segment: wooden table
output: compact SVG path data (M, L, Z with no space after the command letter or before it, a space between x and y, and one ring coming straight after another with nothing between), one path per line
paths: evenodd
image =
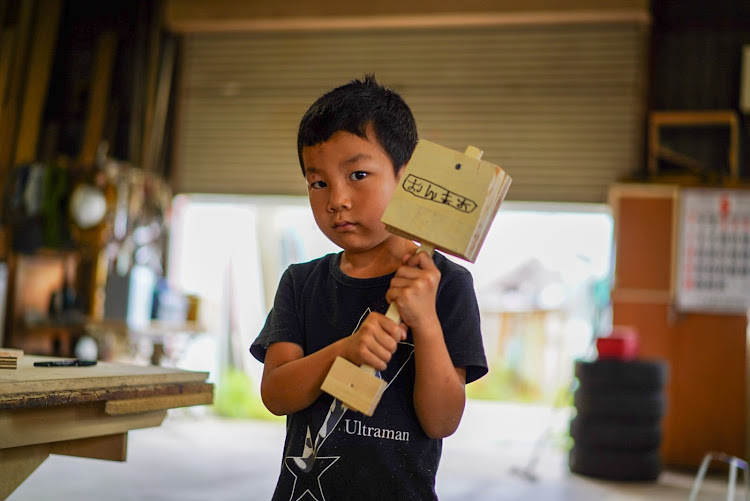
M103 362L91 367L35 367L32 362L55 358L26 355L19 361L18 370L0 370L0 499L6 499L50 454L57 454L120 461L126 460L128 430L160 426L169 408L208 404L213 402L213 384L206 383L207 373L152 366L142 366Z

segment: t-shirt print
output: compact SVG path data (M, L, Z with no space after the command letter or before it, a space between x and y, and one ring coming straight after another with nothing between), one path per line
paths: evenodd
M289 501L297 501L308 499L308 495L317 501L326 501L321 479L328 469L343 457L341 456L325 456L322 448L329 435L335 432L342 419L349 409L339 399L333 399L323 422L317 432L313 442L310 426L307 427L304 444L300 444L301 456L285 456L284 465L294 478L293 486ZM385 393L391 384L401 373L403 369L413 357L414 349L414 344L401 341L388 367L397 367L396 371L387 382ZM409 433L395 430L372 429L365 426L364 431L379 438L383 437L395 440L408 441ZM340 432L351 434L363 434L363 428L361 421L354 419L346 419L345 426ZM352 333L356 332L362 322L372 310L368 307L362 315Z

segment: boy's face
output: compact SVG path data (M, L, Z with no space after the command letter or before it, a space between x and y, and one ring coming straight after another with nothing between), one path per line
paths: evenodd
M391 198L398 183L391 160L382 148L372 132L368 130L367 140L345 131L335 132L327 142L302 149L302 156L310 203L317 225L332 242L349 252L365 252L385 242L391 235L380 220Z

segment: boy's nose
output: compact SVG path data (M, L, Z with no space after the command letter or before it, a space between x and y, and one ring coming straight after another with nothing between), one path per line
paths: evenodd
M341 210L351 208L351 200L349 195L347 191L343 189L331 189L328 204L328 210L331 212L337 212Z

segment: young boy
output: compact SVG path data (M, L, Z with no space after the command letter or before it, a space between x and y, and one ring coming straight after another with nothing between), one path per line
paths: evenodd
M481 339L478 308L470 272L439 254L416 253L416 243L387 232L380 219L418 142L416 125L409 107L397 93L378 84L373 75L337 87L319 98L302 117L298 134L298 157L307 183L311 209L319 229L344 251L288 268L281 279L272 310L250 352L265 365L260 392L266 407L276 415L287 415L287 430L282 467L273 500L436 500L435 481L443 439L457 430L465 405L465 384L485 375L487 367ZM372 418L368 418L319 390L336 356L376 368L388 385ZM399 326L384 315L390 302L396 302L403 323Z

